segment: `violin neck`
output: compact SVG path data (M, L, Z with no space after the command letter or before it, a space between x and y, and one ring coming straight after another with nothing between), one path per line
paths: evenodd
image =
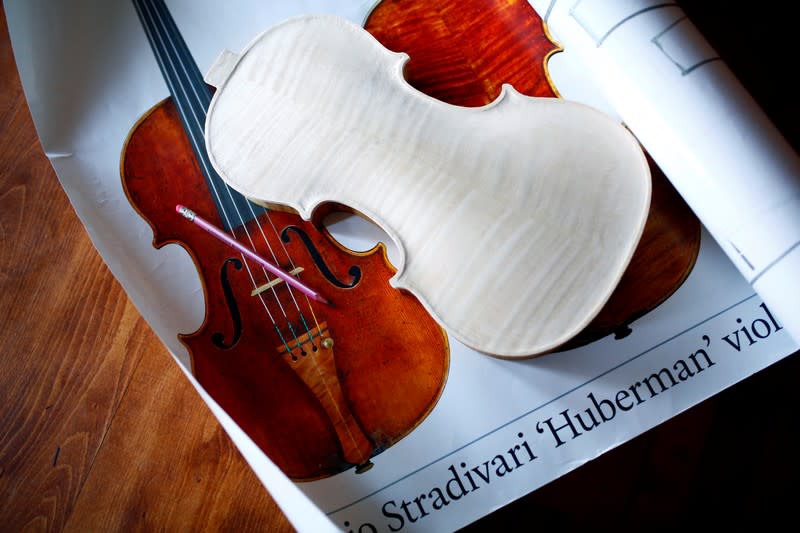
M262 208L255 209L243 196L227 186L211 165L205 146L204 130L206 115L212 96L211 91L204 81L201 73L163 0L132 0L160 69L176 107L216 207L220 224L228 231L255 217L257 213L263 212Z

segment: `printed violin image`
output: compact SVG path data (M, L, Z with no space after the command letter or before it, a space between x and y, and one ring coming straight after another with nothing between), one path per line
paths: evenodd
M558 97L547 70L547 60L560 49L548 34L541 18L526 0L500 1L496 0L442 1L433 6L422 0L383 0L369 15L364 27L389 50L407 53L410 57L403 73L409 84L433 98L459 106L484 106L496 100L503 84L508 83L521 93L532 97ZM618 338L628 336L632 322L654 309L677 290L692 270L700 248L700 222L657 165L648 157L652 181L652 195L649 213L641 239L627 268L615 290L598 314L579 334L557 349L564 350L586 344L613 333Z
M413 294L389 284L396 271L388 261L383 245L361 254L343 248L321 226L321 218L335 206L323 202L308 222L274 197L261 197L256 204L221 180L206 150L206 116L212 96L162 0L133 0L172 97L154 106L132 129L121 162L123 185L132 205L153 228L155 247L177 242L190 253L205 290L206 316L197 332L178 336L190 351L193 373L201 384L259 446L289 476L296 480L318 479L350 469L365 473L372 465L370 459L410 433L431 412L443 391L449 367L448 336ZM411 55L404 72L408 84L438 100L461 106L481 106L496 101L505 82L527 96L556 97L545 68L547 59L556 49L531 6L526 1L482 1L430 3L404 0L378 3L367 20L365 28L389 49ZM623 337L630 322L650 311L675 291L691 270L699 248L699 224L654 164L648 160L652 177L652 198L642 230L622 225L629 257L606 284L603 306L583 326L539 353L583 345L614 332ZM328 306L315 302L174 212L181 202L256 254L294 276L334 304ZM434 275L446 281L454 268L471 272L465 265L440 264ZM352 204L349 208L369 215L371 210ZM531 281L525 278L518 286L526 290Z
M123 151L121 170L124 188L132 205L153 228L155 247L177 242L191 254L205 291L205 321L196 332L179 336L190 352L193 374L211 396L288 476L296 480L320 479L351 468L363 473L373 465L370 459L412 431L432 410L442 392L449 367L448 337L412 295L392 288L387 282L394 272L381 245L365 253L354 253L337 244L327 232L293 214L267 210L251 203L223 183L208 162L203 135L204 120L211 94L162 0L133 1L172 96L156 105L133 127ZM263 258L317 290L335 305L315 302L211 234L174 212L181 202Z

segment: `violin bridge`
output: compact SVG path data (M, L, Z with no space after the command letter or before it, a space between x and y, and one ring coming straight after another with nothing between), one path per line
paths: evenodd
M284 282L284 280L280 278L276 278L271 281L252 290L251 292L251 296L256 296ZM288 273L295 276L304 271L304 268L300 267L296 267Z

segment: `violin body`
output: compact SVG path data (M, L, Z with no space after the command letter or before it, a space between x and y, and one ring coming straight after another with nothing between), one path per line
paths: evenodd
M295 263L304 266L303 281L324 291L336 307L316 305L313 313L321 328L308 324L313 333L334 340L329 349L298 334L306 355L289 339L290 355L266 317L261 301L252 295L253 284L237 253L174 213L174 204L180 201L193 205L197 213L215 220L214 205L171 101L167 100L152 110L132 131L125 148L122 167L126 191L132 203L154 229L154 246L177 242L191 254L205 287L206 317L200 330L180 337L192 355L192 372L206 390L286 474L297 480L316 479L359 465L408 434L432 410L445 384L449 360L447 337L412 296L387 287L393 271L381 246L364 254L342 249L329 235L291 213L270 212L259 220L273 249L282 249L281 240ZM271 314L280 317L283 308L297 329L304 329L284 283L276 287L281 304L271 298L266 299ZM265 244L257 244L258 254L270 254ZM259 233L251 220L251 235ZM290 269L284 258L280 266ZM273 223L279 232L270 232Z
M390 288L388 281L395 271L389 263L382 245L363 253L344 249L324 230L292 213L269 211L250 204L226 188L207 163L200 127L188 118L202 115L211 95L178 34L152 21L169 18L164 2L134 1L146 30L156 36L154 51L163 66L167 51L181 49L182 69L162 71L174 96L156 105L133 127L123 149L121 167L123 187L133 207L152 226L156 248L173 242L185 248L195 264L205 295L205 318L197 332L179 336L191 355L193 374L206 391L287 475L296 480L319 479L354 467L357 473L371 468L371 459L411 432L432 411L445 386L449 363L449 344L445 333L411 294ZM236 239L325 295L335 305L329 306L310 301L202 229L175 213L175 204L190 206L199 216L228 231ZM235 199L237 203L220 204L219 196ZM254 216L240 218L242 208Z
M458 339L477 350L502 357L530 356L555 349L579 333L598 313L616 287L635 250L647 218L651 190L648 164L633 136L610 118L583 105L550 98L530 98L505 85L498 99L481 108L465 108L443 103L415 90L402 78L406 55L388 51L364 30L338 18L309 16L292 19L265 32L235 61L221 62L211 77L222 80L210 105L206 125L206 142L211 163L230 186L257 203L287 207L309 220L320 205L341 204L374 220L392 237L403 255L391 285L414 293L436 320Z

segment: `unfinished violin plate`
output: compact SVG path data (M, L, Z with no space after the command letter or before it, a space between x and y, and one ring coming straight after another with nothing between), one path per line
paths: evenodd
M496 101L482 108L464 108L443 103L413 89L401 75L408 56L386 50L362 28L336 17L308 16L289 20L261 34L241 55L226 55L209 75L218 85L206 121L206 143L213 166L234 189L260 203L290 207L308 220L317 206L332 201L361 212L384 228L403 255L391 284L411 291L450 334L477 350L501 357L525 357L553 350L582 330L600 310L621 278L641 235L649 208L650 178L648 166L636 140L612 118L583 105L558 99L526 97L506 85Z

